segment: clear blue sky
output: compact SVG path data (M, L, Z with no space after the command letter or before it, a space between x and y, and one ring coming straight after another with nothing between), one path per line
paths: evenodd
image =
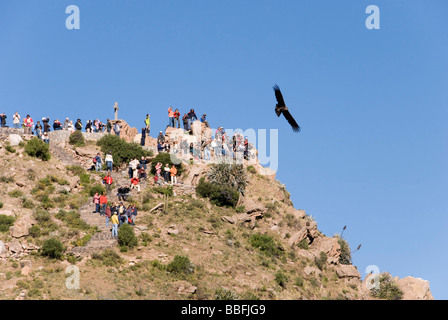
M13 111L18 110L22 116L29 112L35 120L45 116L62 119L66 117L87 119L112 117L114 101L120 102L120 118L141 129L146 112L152 114L152 136L167 125L167 107L173 105L184 111L193 107L199 115L206 112L211 125L229 128L279 129L279 168L277 177L291 192L294 205L316 218L320 230L329 237L348 225L344 235L354 250L361 243L362 249L354 254L354 263L364 278L367 265L375 265L399 278L410 275L430 280L432 293L436 299L448 299L447 216L448 104L448 3L444 0L381 0L299 1L295 0L163 1L9 0L0 3L0 112L6 112L11 124ZM283 118L277 118L274 113L275 100L272 89L274 82L278 84L292 113L302 128L302 133L294 134ZM381 30L366 30L366 6L376 4L381 10ZM78 5L81 13L81 30L67 30L65 8L72 4Z

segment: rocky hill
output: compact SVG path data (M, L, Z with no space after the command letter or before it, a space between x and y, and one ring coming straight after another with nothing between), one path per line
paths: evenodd
M127 204L135 203L139 209L136 224L132 228L137 240L132 246L120 245L105 224L105 218L93 213L92 192L100 187L104 172L86 171L93 156L102 150L95 143L101 135L85 134L88 143L82 147L75 147L67 143L67 133L52 133L50 147L52 158L47 162L29 155L25 150L26 142L32 138L14 130L0 132L0 274L0 299L236 299L428 299L433 299L427 281L410 277L399 279L388 274L374 275L362 279L355 265L351 265L350 245L338 235L328 236L322 234L313 218L304 210L295 208L285 187L276 179L274 174L257 163L243 165L248 179L245 192L236 206L221 206L197 194L196 189L201 177L207 177L211 164L185 164L178 184L171 188L155 186L152 177L142 182L140 194L134 191ZM116 189L119 184L129 184L127 165L112 172L116 182L108 200L117 202ZM63 244L62 255L52 259L47 246L50 238ZM140 135L121 120L124 129L122 138L129 142L139 141ZM207 134L207 129L199 124L189 138L193 139L196 133ZM166 133L168 139L175 140L179 130L170 128ZM67 285L74 274L79 275L79 287ZM155 150L155 139L147 138L145 149ZM378 280L377 290L371 290L374 278Z

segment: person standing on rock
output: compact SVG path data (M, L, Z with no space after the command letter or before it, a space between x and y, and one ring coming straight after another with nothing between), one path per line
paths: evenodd
M5 113L1 113L3 114L0 114L1 123L1 127L3 128L6 127L6 119L7 117Z
M176 123L177 123L177 127L179 130L180 126L180 112L177 108L174 113L174 128Z
M106 193L109 193L110 192L112 188L111 187L113 183L113 179L110 172L108 172L108 175L103 179L103 183L105 183L106 187Z
M31 115L27 115L27 116L24 120L25 130L25 134L32 134L32 127L34 124L33 119L29 116Z
M106 129L107 133L108 133L110 134L112 129L112 125L109 118L108 120L107 118Z
M103 192L99 199L100 209L100 215L105 215L106 211L107 203L108 202L107 197L105 192Z
M17 111L16 111L14 115L13 116L13 127L16 129L20 129L20 118L21 120L20 116Z
M177 184L177 170L174 164L173 165L170 170L171 181L171 185L176 184Z
M81 131L83 127L82 123L80 119L77 119L77 122L75 124L75 129L79 131Z
M100 195L96 192L93 198L93 202L95 205L95 211L92 212L95 213L100 213Z
M41 126L40 121L37 121L37 123L35 127L34 126L34 131L36 135L39 139L42 139L42 124Z
M108 172L112 172L113 168L113 157L110 151L109 151L106 156L105 159L106 164Z
M96 169L97 173L99 171L102 171L102 160L99 152L95 157Z
M121 128L120 123L119 125L117 121L114 125L114 131L116 135L116 136L120 137Z
M106 206L105 212L104 216L105 214L106 220L106 227L110 226L109 225L109 223L111 216L111 210L110 206Z
M174 127L174 115L173 108L170 106L168 109L169 124L167 125L170 127Z
M190 128L191 129L193 122L198 120L198 119L195 113L194 109L190 109L189 113L188 113Z
M188 115L189 114L185 113L182 119L183 121L184 130L189 131L190 129L189 124L189 120Z
M150 116L151 115L147 114L144 122L145 122L146 133L149 137L150 131Z
M69 125L70 123L69 118L66 118L63 124L62 128L63 130L67 130L69 129Z
M118 227L119 221L117 212L113 212L112 215L111 219L112 227L112 237L118 237Z

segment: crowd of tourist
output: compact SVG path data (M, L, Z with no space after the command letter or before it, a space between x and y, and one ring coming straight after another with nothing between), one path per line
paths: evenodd
M114 181L112 174L114 164L112 152L108 152L103 159L99 153L92 158L88 170L99 172L105 170L107 173L103 180L106 192L100 195L97 192L93 198L95 212L106 218L106 226L112 225L112 236L116 237L119 227L124 223L134 224L138 212L134 203L126 208L124 204L133 190L141 191L140 182L148 180L148 162L145 157L132 159L129 163L128 173L129 177L129 184L117 186L118 202L109 202L106 195L110 195ZM254 148L242 134L238 133L229 136L221 126L210 137L202 137L202 141L192 141L185 136L177 141L169 141L161 130L157 137L157 152L173 153L180 158L204 162L226 158L231 159L247 160L255 155ZM35 123L29 114L22 119L16 111L12 117L13 128L18 129L22 128L25 134L35 135L44 142L50 143L48 132L62 130L72 132L84 130L89 133L106 132L120 136L121 128L119 122L108 119L103 123L99 119L87 120L85 126L79 118L74 122L67 117L62 123L56 118L51 124L50 117L44 117ZM198 120L210 128L205 112L199 120L194 109L191 109L182 116L178 108L168 107L168 127L181 129L181 118L183 130L192 133L193 122ZM158 162L155 167L154 184L159 185L169 184L170 185L177 184L177 169L175 165L165 164ZM145 146L145 137L149 136L151 127L150 115L147 113L142 130L142 145ZM0 116L1 127L7 127L7 116L3 112Z

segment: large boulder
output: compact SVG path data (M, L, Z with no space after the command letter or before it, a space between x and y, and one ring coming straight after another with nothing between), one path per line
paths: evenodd
M336 268L336 272L339 278L355 278L360 279L361 277L360 273L359 272L354 265L338 265Z
M16 134L10 134L9 137L9 142L11 146L16 146L20 144L23 140L20 135Z
M135 137L139 132L136 128L128 126L130 125L124 120L120 119L118 120L111 120L112 126L117 122L120 126L121 124L120 138L124 139L126 142L131 143L133 142ZM112 128L112 133L114 132Z
M20 218L16 221L14 225L10 227L10 235L15 238L20 238L29 235L29 229L35 222L34 220L27 216L25 216Z
M420 278L415 278L410 276L400 279L396 280L397 285L403 292L403 296L402 300L434 300L434 299L431 293L430 288L429 282Z
M289 246L294 246L298 244L302 241L307 238L307 236L308 232L306 226L298 231L292 234L288 241Z
M5 245L1 240L0 243L0 258L7 258L9 256L9 252Z
M327 262L333 264L339 264L339 259L341 252L341 248L338 242L338 238L321 237L317 237L314 241L311 246L311 250L313 254L317 257L319 257L321 251L327 253Z

